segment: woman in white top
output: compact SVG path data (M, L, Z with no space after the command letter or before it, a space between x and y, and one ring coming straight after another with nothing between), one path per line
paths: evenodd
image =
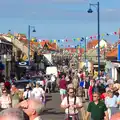
M2 96L0 98L0 104L2 109L10 108L12 103L11 97L10 96L7 92L6 89L2 91Z
M41 101L42 102L46 101L45 100L45 90L44 92L43 88L40 87L39 83L36 83L36 87L32 90L32 96L36 99Z
M117 97L117 96L113 94L113 91L109 90L107 92L108 95L105 99L105 103L108 108L109 112L109 118L115 113L118 111Z

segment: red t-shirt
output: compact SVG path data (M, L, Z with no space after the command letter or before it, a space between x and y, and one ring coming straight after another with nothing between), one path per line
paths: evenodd
M64 80L60 80L59 84L59 88L62 89L66 89L67 88L67 84L66 80L62 79Z
M11 85L10 82L7 81L4 83L5 87L9 87L10 89Z
M107 96L107 93L103 93L100 97L100 99L104 100Z

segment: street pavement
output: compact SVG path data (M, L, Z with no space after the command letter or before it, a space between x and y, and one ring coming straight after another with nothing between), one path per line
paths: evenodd
M61 101L59 93L50 93L52 94L47 94L47 102L45 110L42 114L41 116L43 120L64 120L64 110L61 109L60 106ZM85 103L84 106L86 110L88 103Z
M60 97L59 93L52 93L50 94L49 94L46 96L47 102L45 110L42 115L43 116L41 116L43 120L64 120L64 112L60 107L61 100Z

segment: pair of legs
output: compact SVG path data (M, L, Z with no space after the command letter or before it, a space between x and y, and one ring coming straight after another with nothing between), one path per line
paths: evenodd
M60 89L61 100L63 100L66 95L66 90L64 89Z
M88 97L88 89L84 89L85 94L85 98L87 101Z

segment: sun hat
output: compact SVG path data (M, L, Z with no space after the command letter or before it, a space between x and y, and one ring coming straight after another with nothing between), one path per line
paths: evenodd
M68 84L67 89L72 88L74 88L74 86L71 82L71 84Z

